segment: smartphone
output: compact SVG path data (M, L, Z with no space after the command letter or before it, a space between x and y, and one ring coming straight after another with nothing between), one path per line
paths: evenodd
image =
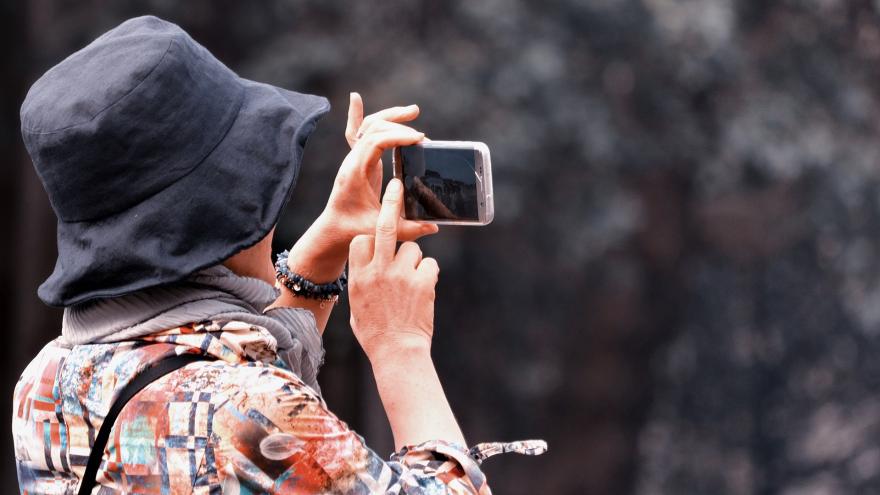
M443 224L486 226L494 219L494 209L490 154L487 145L481 142L459 141L426 141L415 145L394 148L393 155L394 176L400 179L404 186L404 216L408 219Z

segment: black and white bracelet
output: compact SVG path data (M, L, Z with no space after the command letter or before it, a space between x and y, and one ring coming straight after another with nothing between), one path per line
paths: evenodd
M331 301L336 302L339 296L345 289L347 285L347 276L344 270L337 280L329 283L321 284L314 283L301 275L290 271L287 264L290 251L286 250L277 255L275 264L276 272L276 278L282 285L286 287L297 296L325 301Z

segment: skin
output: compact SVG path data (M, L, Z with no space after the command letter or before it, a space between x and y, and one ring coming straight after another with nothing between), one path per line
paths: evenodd
M292 248L288 263L290 269L319 284L335 280L349 261L349 298L351 309L350 323L354 335L370 361L380 396L391 426L397 448L430 440L444 440L465 445L465 441L444 393L430 354L433 326L435 291L439 268L435 259L423 257L420 247L412 240L437 232L437 225L420 223L401 218L404 192L399 180L392 179L381 202L379 198L382 181L381 153L386 149L413 144L425 139L424 134L402 124L416 119L420 111L416 105L387 108L364 118L362 98L352 92L345 135L351 149L340 167L325 209ZM274 228L263 240L226 260L223 264L239 275L258 278L274 284L276 274L270 257ZM319 330L323 332L334 305L296 296L283 287L280 296L270 307L296 307L309 309L314 313Z

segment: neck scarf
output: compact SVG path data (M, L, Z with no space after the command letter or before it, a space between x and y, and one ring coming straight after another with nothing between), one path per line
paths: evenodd
M259 279L239 276L224 266L218 265L195 273L184 281L146 289L119 297L94 300L65 308L62 323L62 340L71 345L117 342L145 336L189 323L209 321L236 321L264 328L276 339L278 357L308 385L320 393L317 381L317 373L324 356L321 336L311 312L301 308L276 308L265 312L266 307L278 297L278 291L273 286Z

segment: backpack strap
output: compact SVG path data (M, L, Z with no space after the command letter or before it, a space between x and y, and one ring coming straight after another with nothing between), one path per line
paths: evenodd
M178 355L172 355L154 363L154 365L139 374L126 385L112 404L98 432L91 450L83 477L82 477L78 494L83 495L90 494L96 483L96 475L109 439L110 433L119 414L130 399L148 385L162 377L191 363L201 360L208 360L212 358L199 354L187 353Z

